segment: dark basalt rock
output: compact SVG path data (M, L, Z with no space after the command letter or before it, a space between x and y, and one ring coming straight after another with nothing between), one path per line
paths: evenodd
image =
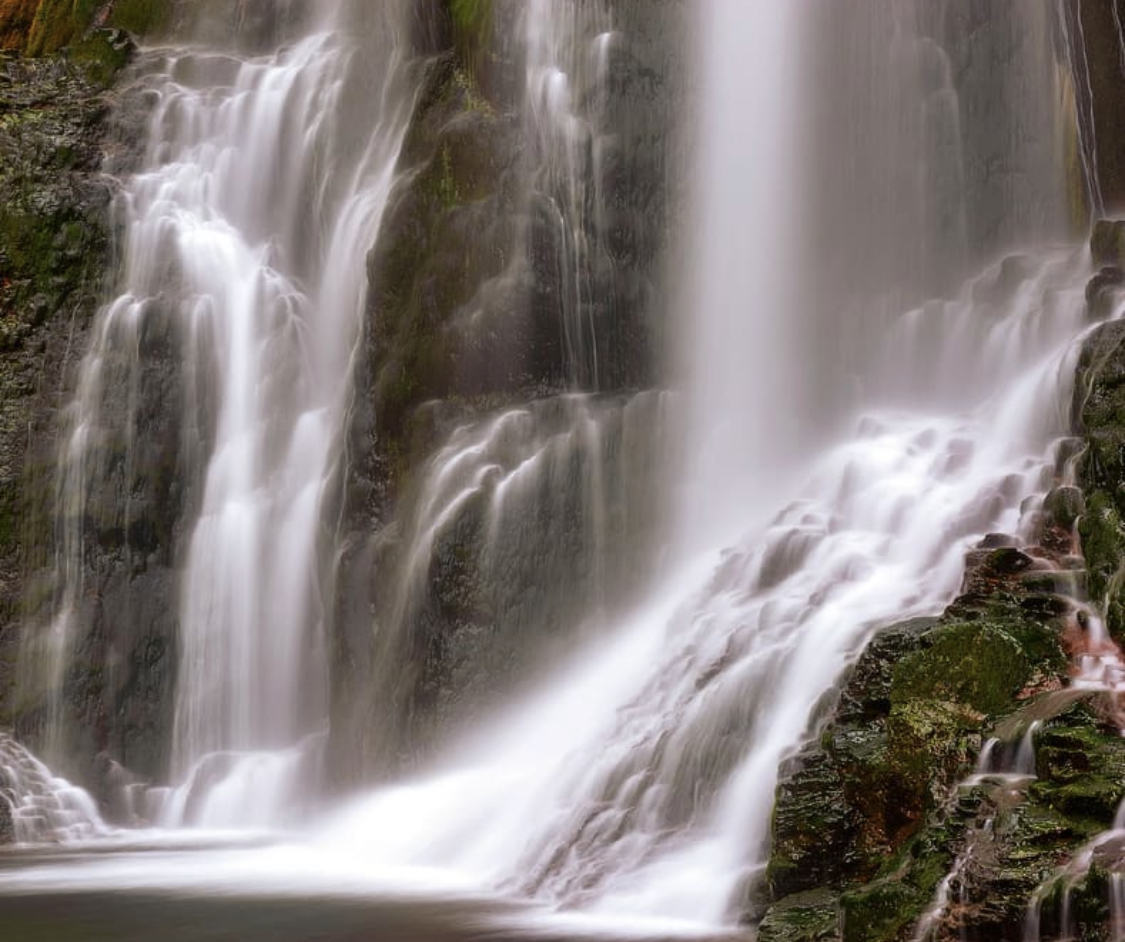
M519 539L521 558L503 559L505 585L498 590L483 569L484 495L465 502L431 547L425 591L410 613L400 660L406 665L383 685L398 705L372 705L371 678L388 652L376 655L372 632L393 633L394 603L385 573L397 571L427 462L457 426L471 426L517 404L562 402L570 392L590 393L614 405L654 381L661 331L658 260L665 248L674 79L653 67L681 13L676 2L619 3L603 81L575 78L576 127L588 151L581 218L564 220L571 196L557 193L527 116L526 63L510 37L526 6L512 0L467 3L429 0L417 6L410 39L424 59L419 96L400 156L399 178L367 261L370 289L355 403L349 418L346 478L343 485L343 557L336 603L331 762L346 779L360 760L372 764L372 746L357 751L350 743L370 740L368 713L403 715L406 727L380 763L386 770L433 739L433 729L465 720L503 676L516 675L522 648L579 624L574 612L591 591L588 519L577 499L552 518L549 509L531 509ZM568 343L566 311L591 328L588 346ZM527 574L547 556L565 561L548 577ZM586 474L585 455L558 472L572 482ZM549 405L536 413L535 422L554 423ZM567 597L539 617L546 598ZM623 506L612 508L613 526L628 514ZM605 577L631 586L634 573ZM567 270L581 245L580 271Z
M1125 272L1116 265L1110 265L1101 268L1087 283L1085 290L1085 298L1090 319L1096 321L1109 317L1120 294L1120 288L1125 282Z
M75 654L60 695L68 736L64 772L108 801L117 785L98 772L110 761L150 776L162 773L168 742L175 655L175 582L172 567L184 499L179 453L181 446L179 352L171 317L152 316L136 340L144 362L134 375L123 353L105 366L102 415L110 418L89 458L87 498L81 520L62 520L56 498L61 408L70 397L91 324L115 271L111 209L116 179L100 170L106 161L118 173L133 168L143 137L137 133L149 105L137 91L107 92L133 53L132 41L118 29L91 31L60 55L37 60L11 59L0 61L0 721L13 725L21 738L34 743L46 717L49 692L35 688L33 666L25 667L16 698L15 669L22 633L46 630L60 601L56 570L60 524L82 526L85 586L72 627ZM141 403L133 429L111 419L126 415L131 394Z
M13 843L16 839L15 828L11 806L5 797L0 796L0 846Z
M837 709L819 738L797 757L778 787L768 879L773 904L764 916L772 938L866 940L907 939L967 840L981 840L982 821L1007 810L1003 796L978 786L959 795L956 787L972 768L985 736L1006 716L1055 686L1065 661L1056 607L1041 602L1012 582L990 595L958 600L941 618L894 625L875 635L842 689ZM1125 743L1090 727L1081 706L1071 706L1047 719L1039 741L1067 743L1076 735L1096 756L1099 772L1088 786L1074 783L1078 752L1048 745L1033 801L1011 809L1002 837L995 837L991 857L979 848L980 861L1008 860L999 873L989 865L961 870L969 904L953 920L981 930L980 938L1018 939L1027 898L1068 850L1113 819L1111 806L1125 786L1108 787ZM1020 562L1009 553L997 563ZM1026 729L1028 719L1008 729Z
M103 293L110 264L109 210L113 185L98 172L109 104L100 84L62 57L40 60L0 59L0 723L33 724L33 716L16 714L12 686L21 619L38 614L45 597L24 597L35 571L51 565L53 537L52 498L56 443L56 417L67 396L87 330Z
M1068 485L1054 488L1045 496L1043 507L1047 525L1060 527L1069 530L1074 526L1078 519L1085 511L1085 501L1081 490L1074 486Z
M1095 267L1102 268L1106 266L1114 268L1119 272L1125 265L1125 221L1110 219L1098 219L1094 224L1091 231L1090 244L1091 258Z

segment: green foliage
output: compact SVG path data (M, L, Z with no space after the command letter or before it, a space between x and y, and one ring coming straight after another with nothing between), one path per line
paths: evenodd
M90 80L107 89L113 82L117 74L128 62L133 50L132 42L116 40L110 30L97 30L70 45L69 49L71 61L82 66Z

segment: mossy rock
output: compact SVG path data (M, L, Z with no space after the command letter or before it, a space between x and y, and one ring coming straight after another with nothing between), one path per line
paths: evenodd
M1037 779L1031 787L1031 795L1048 807L1092 833L1110 826L1118 807L1125 798L1125 742L1114 727L1100 718L1087 703L1078 703L1049 722L1037 735L1036 763Z
M841 895L843 942L884 942L901 938L916 922L929 901L929 897L912 886L898 880L882 879Z
M892 701L901 704L911 701L942 701L963 706L984 714L994 714L1009 707L1029 676L1031 663L1020 644L1006 632L995 626L979 622L961 622L940 626L926 638L927 646L901 660L893 670ZM945 724L948 717L942 716L938 722Z
M858 819L846 798L843 776L834 758L821 751L815 751L800 762L799 771L779 783L773 821L773 846L767 869L767 879L774 898L790 895L797 891L831 883L854 845Z
M841 930L841 909L838 895L828 890L815 890L786 896L771 907L759 925L757 937L758 942L838 942L842 939Z
M1093 599L1102 603L1108 630L1118 640L1125 638L1125 609L1120 574L1125 566L1125 528L1122 521L1125 510L1125 323L1119 320L1101 325L1087 337L1079 358L1072 411L1076 430L1082 435L1085 447L1077 465L1079 483L1084 490L1086 507L1077 527L1087 565L1088 591Z
M128 33L119 29L98 29L89 33L69 46L69 59L83 69L92 81L105 88L112 85L121 69L129 62L135 53L136 47Z
M167 31L171 23L175 0L115 0L107 25L128 31L138 37L147 38L160 35Z

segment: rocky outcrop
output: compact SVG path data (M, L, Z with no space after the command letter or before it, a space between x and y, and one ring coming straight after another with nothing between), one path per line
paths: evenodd
M989 593L963 595L938 619L903 623L880 631L858 662L823 733L794 762L778 789L768 876L770 899L758 937L767 940L906 940L930 912L929 938L1022 939L1027 908L1034 895L1092 836L1109 827L1125 791L1125 746L1111 720L1114 703L1100 695L1060 689L1060 677L1077 629L1063 599L1026 589L996 548L980 563L977 574L992 584ZM987 737L999 740L989 748L1014 753L1034 722L1036 780L1021 786L1001 777L969 779Z
M1075 92L1079 99L1081 130L1096 161L1089 169L1096 178L1092 183L1102 201L1101 211L1119 212L1125 207L1125 122L1119 105L1125 90L1125 75L1121 68L1121 24L1125 22L1125 4L1120 0L1104 0L1095 3L1088 0L1066 8L1075 72Z
M1112 320L1089 334L1079 357L1073 411L1075 438L1058 443L1057 472L1072 471L1080 486L1056 486L1042 501L1039 546L1021 549L1011 539L992 534L967 555L962 594L938 619L912 621L886 628L869 644L841 690L838 704L817 739L792 760L777 790L767 897L758 938L772 940L1021 940L1034 922L1043 938L1103 939L1109 919L1110 868L1120 854L1106 833L1125 797L1125 752L1121 708L1115 695L1066 684L1067 665L1099 646L1088 609L1072 600L1088 596L1105 614L1110 633L1120 642L1125 626L1120 572L1125 562L1122 483L1125 478L1125 330ZM1099 271L1086 295L1091 304L1117 304L1115 273L1120 272L1120 226L1104 222L1095 227L1091 251ZM1074 535L1079 535L1084 559L1074 556ZM1033 774L1020 781L998 772ZM750 919L762 914L762 906L750 906Z

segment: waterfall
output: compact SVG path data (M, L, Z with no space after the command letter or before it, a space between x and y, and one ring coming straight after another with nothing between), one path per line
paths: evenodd
M218 753L290 746L327 725L327 697L321 553L324 492L339 456L342 417L349 395L350 360L359 329L366 289L364 261L387 201L410 102L403 85L403 13L389 6L372 32L380 47L361 49L336 32L313 35L267 60L241 63L232 86L221 93L166 88L155 120L173 128L177 146L138 187L140 205L149 186L184 216L179 236L193 304L192 327L208 335L207 353L214 358L218 401L214 445L208 459L200 509L187 552L180 613L182 647L173 746L173 777L182 780L198 762ZM370 55L380 64L369 79L381 95L364 115L370 129L361 137L345 124L354 116L355 59ZM262 800L251 775L239 811ZM201 194L199 177L210 183Z
M1019 5L968 37L921 5L873 3L854 6L714 4L704 14L695 229L681 317L688 470L679 493L677 554L645 601L541 689L453 748L426 773L378 792L340 815L325 839L336 846L365 846L378 834L377 860L448 866L564 906L718 923L738 916L766 861L770 812L779 765L815 728L818 707L880 624L941 609L958 591L966 549L988 531L1025 535L1054 474L1053 444L1067 433L1066 397L1086 316L1083 295L1090 264L1084 249L1066 249L1062 166L1064 119L1051 110L1063 78L1053 54L1050 5ZM824 97L849 117L857 107L863 130L835 142L841 121L805 124L800 106L811 97ZM952 69L969 42L1019 50L989 68ZM847 39L837 58L802 69L797 44L830 35ZM1011 169L1000 198L978 173L995 159ZM983 117L974 107L994 84L1005 92ZM797 153L833 144L831 168ZM887 166L915 168L919 174L885 178ZM827 252L825 231L842 239Z
M1066 78L1059 64L1052 4L1011 0L989 14L967 0L936 6L923 0L862 0L853 4L708 2L697 12L698 130L667 356L676 389L647 388L605 287L621 275L609 244L634 238L609 181L621 176L624 131L604 105L630 38L610 3L535 2L519 10L520 56L519 124L527 148L503 195L522 214L510 259L441 325L449 333L497 330L489 296L547 272L529 303L546 309L559 364L523 385L410 405L426 439L366 549L378 591L353 599L372 661L343 742L382 783L340 807L306 839L331 858L365 867L454 869L466 882L570 908L714 924L740 920L765 867L778 769L816 729L839 681L880 626L942 609L958 591L966 549L990 532L1027 536L1055 473L1055 443L1068 433L1067 394L1086 314L1087 252L1068 246L1064 175ZM168 791L153 793L162 824L281 827L313 794L328 722L339 736L326 629L337 594L335 537L346 425L370 265L416 100L405 3L334 8L280 50L259 55L181 47L148 51L140 79L153 104L145 163L125 186L121 289L98 321L63 444L61 594L47 672L58 726L73 665L89 656L75 626L120 586L88 560L86 525L107 532L143 589L174 577L178 642ZM152 435L154 394L174 395L178 425ZM120 519L104 512L103 479L126 494ZM678 482L665 489L668 429L675 429ZM362 42L347 31L349 8L366 26ZM180 484L147 491L156 471Z
M175 46L146 52L139 77L151 104L146 153L119 198L124 233L118 295L101 313L82 372L61 456L61 604L50 633L53 727L62 727L67 673L81 652L75 624L87 596L104 591L83 530L99 511L91 496L104 479L122 476L121 540L135 572L165 553L178 581L162 600L176 611L178 643L170 758L171 780L185 785L166 811L166 820L207 821L209 805L197 802L193 785L227 780L218 823L267 820L282 812L266 796L292 799L295 786L260 788L261 781L316 766L315 761L264 760L261 751L314 750L328 723L325 598L331 595L331 521L352 368L366 297L366 254L376 238L412 105L407 4L381 4L357 38L346 4L322 4L304 36L264 56ZM136 497L156 479L174 479L157 519L172 518L159 547L137 520L150 526L155 514Z

